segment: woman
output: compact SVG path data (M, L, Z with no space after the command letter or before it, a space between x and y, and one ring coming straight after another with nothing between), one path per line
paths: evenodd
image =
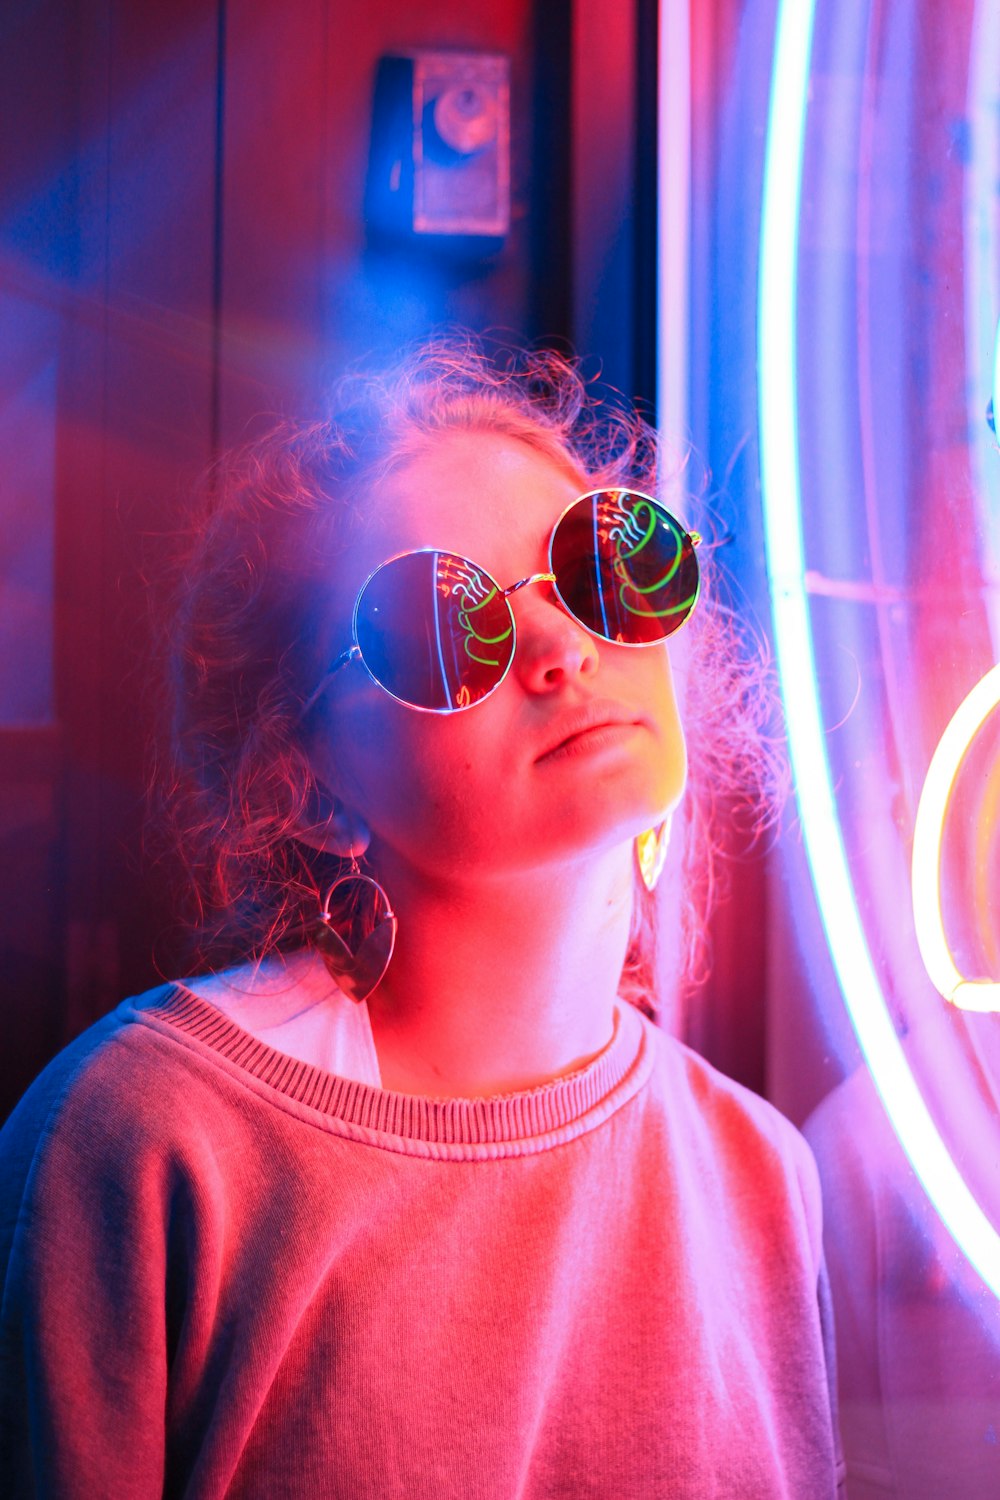
M5 1131L4 1493L137 1496L826 1496L838 1485L822 1310L816 1173L800 1137L765 1103L725 1080L650 1023L649 902L636 875L636 841L650 886L686 781L686 755L665 639L694 611L699 585L694 539L651 496L651 446L638 418L592 413L575 371L553 356L498 370L472 346L438 345L339 392L336 422L276 431L217 474L185 573L176 647L173 804L197 884L209 973L129 1001L65 1052L31 1090ZM693 768L720 785L723 766L752 755L746 708L717 617L691 625L693 742L711 740Z

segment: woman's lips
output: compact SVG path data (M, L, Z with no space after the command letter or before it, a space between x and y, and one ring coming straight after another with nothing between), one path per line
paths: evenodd
M593 753L620 743L641 725L634 713L615 703L595 703L557 720L546 747L535 759L540 763L567 756Z
M539 763L546 763L566 757L593 754L622 743L626 739L639 727L635 722L599 725L572 736L537 759Z

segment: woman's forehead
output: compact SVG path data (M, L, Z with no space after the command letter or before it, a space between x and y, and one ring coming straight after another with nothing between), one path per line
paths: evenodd
M433 436L413 457L386 476L372 497L372 512L365 550L377 539L383 557L411 548L438 546L462 552L488 567L515 561L531 551L523 566L533 569L538 548L546 548L549 531L567 505L588 487L585 476L567 460L562 462L521 439L493 432L453 431Z

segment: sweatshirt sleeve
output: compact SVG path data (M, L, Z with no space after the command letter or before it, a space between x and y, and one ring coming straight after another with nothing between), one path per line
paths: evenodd
M842 1500L846 1493L846 1466L840 1432L835 1327L829 1276L823 1248L823 1205L819 1173L811 1147L801 1134L797 1134L796 1143L799 1153L799 1182L806 1210L812 1254L817 1264L817 1297L820 1328L824 1353L834 1442L837 1482L837 1496Z
M169 1205L165 1166L148 1147L133 1111L122 1110L107 1082L95 1089L90 1073L93 1052L82 1065L71 1049L34 1085L0 1136L0 1493L9 1498L114 1495L119 1500L141 1500L163 1494L167 1348L166 1317L166 1270Z

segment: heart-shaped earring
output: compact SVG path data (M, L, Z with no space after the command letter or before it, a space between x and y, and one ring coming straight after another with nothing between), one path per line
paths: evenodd
M315 943L328 970L344 994L357 1003L365 1001L384 977L392 957L397 931L397 920L384 889L377 881L361 872L352 855L352 869L333 883L322 901L314 932Z

